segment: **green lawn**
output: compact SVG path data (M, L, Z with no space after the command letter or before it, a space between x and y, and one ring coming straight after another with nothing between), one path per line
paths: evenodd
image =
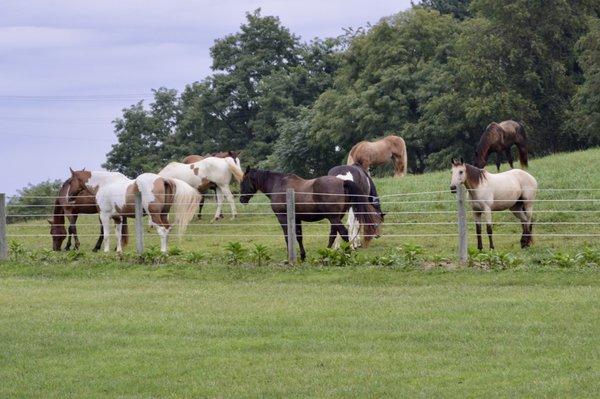
M377 268L252 268L165 266L160 268L130 265L27 266L16 263L5 263L0 275L0 397L445 397L594 397L600 389L600 317L600 274L599 269L489 272L468 270L449 272L440 269L405 271Z
M240 218L213 223L196 220L182 240L172 237L170 246L182 250L163 259L151 250L144 259L135 256L132 244L123 256L90 253L97 234L97 217L81 217L82 252L51 253L46 221L37 220L8 225L12 260L0 263L0 397L487 397L596 397L600 389L600 248L597 237L562 237L548 234L600 234L600 178L597 171L600 149L533 159L530 170L542 188L538 197L534 247L524 251L519 248L520 227L509 213L494 214L497 253L474 254L468 267L456 266L456 233L454 197L448 191L449 171L395 179L376 179L387 215L384 236L358 252L348 267L324 267L318 251L323 248L328 228L323 222L305 226L309 262L291 267L284 265L285 249L280 229L259 195L250 206L239 206ZM247 249L262 243L274 260L261 267L246 256L239 265L231 264L225 254L226 242L239 242ZM155 232L146 234L147 248L159 243ZM548 188L591 189L599 191L553 191ZM472 221L469 225L471 249L475 244ZM206 220L215 207L209 203L204 212ZM429 202L414 203L415 197Z

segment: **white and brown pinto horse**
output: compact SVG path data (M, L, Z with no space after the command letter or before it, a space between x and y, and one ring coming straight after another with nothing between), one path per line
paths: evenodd
M97 204L103 229L104 241L104 251L109 252L109 231L111 218L115 220L115 231L117 238L117 252L122 252L121 237L121 228L122 218L135 216L135 195L138 191L141 193L143 209L150 218L150 224L155 226L161 240L161 252L167 252L167 240L171 227L168 218L168 213L172 209L175 215L174 222L178 227L179 235L183 232L195 214L200 198L200 194L185 182L175 179L164 178L155 174L145 173L133 180L117 172L95 171L71 171L72 175L69 190L69 199L74 201L77 195L84 190L88 190L95 194Z
M492 212L510 209L517 218L521 221L523 233L521 239L521 248L529 247L533 240L532 233L533 223L532 219L533 213L533 208L538 186L536 179L528 173L520 169L513 169L506 172L494 174L465 163L462 159L452 161L452 176L450 190L455 193L458 185L464 184L468 191L471 205L474 212L479 250L483 249L481 234L482 215L485 220L490 247L494 248L492 237Z
M218 220L221 214L223 200L224 195L231 205L232 218L235 218L236 212L233 195L229 187L233 177L239 182L243 180L244 172L239 168L238 163L231 157L222 158L214 157L208 157L190 164L175 162L171 162L158 173L160 176L182 180L202 193L212 185L216 185L217 205L214 220Z
M392 161L394 166L394 177L402 177L406 174L407 168L407 154L405 141L400 137L394 135L390 135L382 139L372 142L366 141L362 141L353 146L348 155L347 165L359 164L365 171L369 172L370 165L382 165Z

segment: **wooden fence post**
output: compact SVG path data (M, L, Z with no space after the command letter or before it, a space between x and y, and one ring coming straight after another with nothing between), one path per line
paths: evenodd
M466 216L464 200L465 196L465 189L463 185L459 184L457 188L457 205L458 227L459 242L458 245L458 252L459 262L462 264L466 264L468 259L467 246L467 233Z
M4 193L0 193L0 260L6 260L8 257L8 249L6 233L6 212L5 201L6 197Z
M295 205L295 192L293 188L288 188L286 191L286 211L287 217L288 253L288 260L290 264L294 264L297 258L296 255L295 242L296 244L296 228Z
M142 254L144 250L143 225L143 211L141 193L138 191L135 195L135 219L136 241L136 249L138 254Z

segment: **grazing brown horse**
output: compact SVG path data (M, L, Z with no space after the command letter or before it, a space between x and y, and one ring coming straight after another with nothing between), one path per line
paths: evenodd
M247 169L240 186L241 190L240 202L244 204L249 202L252 196L258 191L262 192L271 200L271 207L281 225L287 244L287 222L286 189L291 188L295 189L296 235L300 250L301 261L305 259L306 253L303 244L301 221L311 222L326 219L330 221L330 231L328 247L332 246L338 232L346 242L348 240L348 231L342 223L342 218L349 208L353 209L356 216L364 229L364 235L368 237L375 237L379 235L379 226L381 219L377 211L372 205L365 201L370 194L359 189L354 182L337 178L333 176L325 176L310 180L306 180L292 174L287 174L263 170Z
M53 251L60 251L62 248L62 243L67 239L65 250L70 250L72 238L74 239L74 249L77 250L80 246L80 242L78 238L76 224L79 214L97 214L98 210L95 197L88 189L84 190L75 197L72 202L69 202L68 196L71 179L67 179L59 190L58 195L55 200L53 215L52 219L48 219L52 241ZM126 219L124 219L122 227L122 240L123 244L127 244L128 238L128 228ZM100 235L93 249L94 252L98 251L103 241L102 227L100 224ZM65 227L65 216L69 220L68 235Z
M501 164L501 153L504 153L512 170L513 167L513 160L511 150L512 145L516 145L518 149L520 165L527 168L528 164L527 139L524 126L521 122L517 122L513 120L507 120L499 123L493 122L489 124L481 137L476 149L474 164L479 168L484 168L487 163L489 154L495 152L496 154L496 164L498 172Z
M204 156L196 155L189 155L182 159L182 163L187 164L191 164L202 160L208 157L213 156L211 157L225 158L229 157L233 158L237 165L241 169L240 161L239 156L242 151L228 151L226 152L220 152L216 153L208 154ZM198 213L198 218L200 221L205 198L204 193L210 189L215 191L217 187L215 183L209 182L205 187L199 188L199 192L203 195L199 206ZM219 216L219 220L223 218L222 212Z
M348 156L347 165L359 164L364 170L368 172L371 165L381 165L392 161L394 166L394 177L402 177L406 174L407 168L407 154L405 141L401 137L390 135L382 139L372 142L366 141L362 141L353 146Z

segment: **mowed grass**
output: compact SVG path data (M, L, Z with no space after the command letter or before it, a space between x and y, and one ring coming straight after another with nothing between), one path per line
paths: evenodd
M32 221L9 226L9 238L23 245L25 251L0 264L0 397L484 397L595 397L600 389L600 317L600 267L543 265L538 258L548 253L576 253L586 246L598 250L598 237L557 237L544 234L600 234L598 208L598 191L540 191L538 199L585 199L585 201L538 202L535 209L561 212L536 214L536 222L589 223L585 224L537 224L534 248L524 251L519 248L520 228L510 214L494 214L497 248L523 258L524 265L506 270L459 267L430 267L433 256L454 259L456 250L455 197L448 192L449 171L396 179L376 179L387 216L384 236L358 252L367 259L410 243L422 246L425 267L355 265L344 268L316 266L317 261L291 267L278 262L285 258L284 240L263 196L257 196L252 205L237 207L242 214L235 221L195 222L181 240L173 237L170 243L185 252L153 265L138 264L131 244L125 257L90 253L98 231L96 217L81 218L82 257L44 253L51 246L45 221ZM600 155L598 149L532 160L530 170L542 188L600 189L596 168ZM266 245L275 261L260 268L247 261L239 266L227 266L223 257L225 243L236 240L249 249L255 243ZM312 256L324 246L328 228L324 222L305 226L307 252ZM202 251L207 259L197 264L186 261L185 253ZM155 232L145 234L147 246L158 244ZM204 212L206 220L215 209L209 203ZM470 222L470 247L475 242Z
M4 264L0 286L0 397L515 397L594 397L600 388L600 319L596 316L600 302L599 271L516 271L494 272L468 271L404 271L370 268L324 269L319 268L261 269L207 267L176 274L177 266L167 266L173 274L148 266L79 266L65 275L47 270L37 275L18 276L19 264Z

